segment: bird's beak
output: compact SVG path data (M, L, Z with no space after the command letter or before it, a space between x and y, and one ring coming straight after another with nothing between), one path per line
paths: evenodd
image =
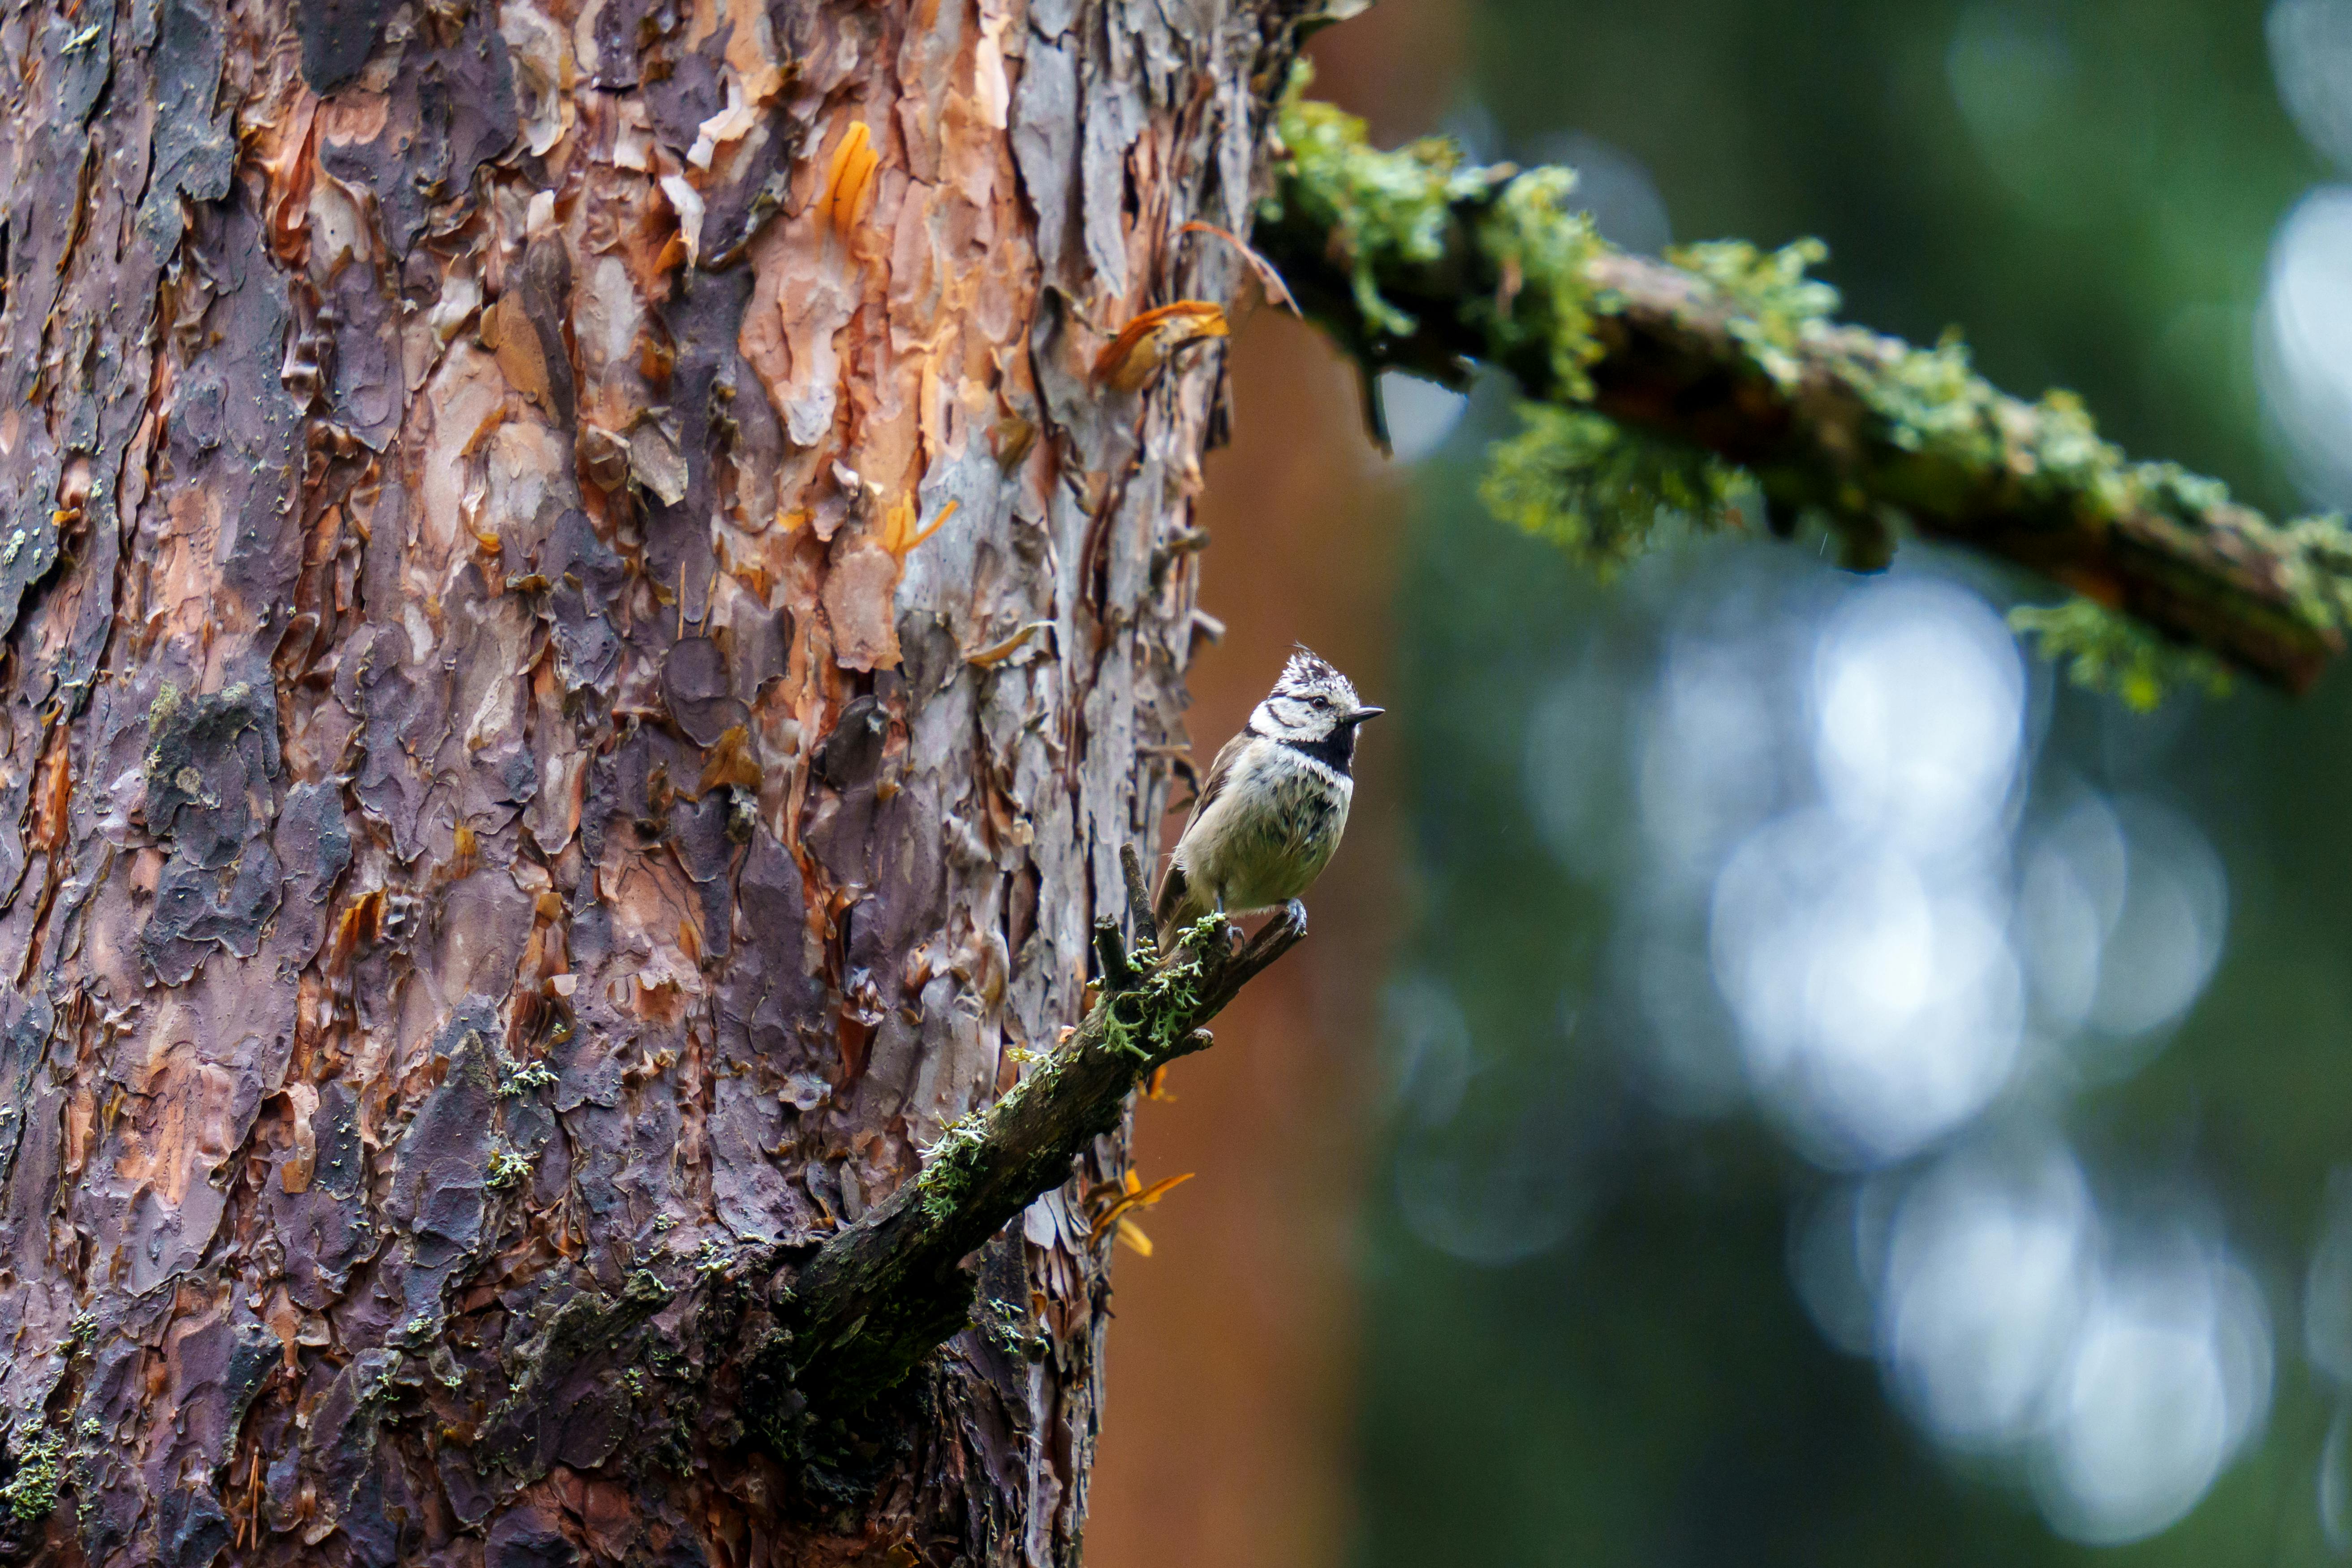
M1384 709L1378 707L1365 706L1357 708L1350 716L1350 721L1360 723L1365 721L1381 716L1385 712Z

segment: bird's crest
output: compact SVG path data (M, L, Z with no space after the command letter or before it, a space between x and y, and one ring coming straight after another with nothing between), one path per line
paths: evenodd
M1289 658L1272 690L1255 710L1249 727L1254 734L1289 740L1319 741L1335 733L1359 708L1358 696L1350 681L1329 663L1301 645Z
M1276 689L1303 690L1326 687L1335 681L1347 684L1344 677L1326 660L1299 643L1286 661Z

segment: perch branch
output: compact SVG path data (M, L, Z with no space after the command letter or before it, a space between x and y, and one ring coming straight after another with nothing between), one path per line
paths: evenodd
M1928 351L1828 319L1835 293L1802 275L1818 246L1764 255L1738 244L1691 247L1663 262L1621 252L1599 240L1568 195L1572 177L1559 169L1470 168L1444 142L1382 153L1366 144L1360 121L1294 95L1283 113L1284 154L1255 237L1305 310L1371 373L1391 367L1460 385L1475 361L1505 370L1531 401L1595 413L1745 468L1766 494L1777 531L1809 511L1843 534L1865 565L1884 557L1889 521L2025 565L2098 604L2291 690L2302 690L2342 647L2352 595L2352 536L2329 518L2281 525L2231 500L2222 485L2167 465L2134 463L2100 437L2074 398L2056 393L2032 405L2001 394L1973 373L1957 342Z
M863 1218L829 1237L799 1271L775 1317L782 1330L754 1359L752 1384L774 1437L803 1410L843 1411L902 1383L929 1353L967 1323L974 1287L961 1262L1043 1194L1068 1181L1073 1161L1093 1139L1116 1128L1129 1095L1154 1068L1212 1044L1206 1025L1248 982L1305 937L1305 910L1295 901L1251 939L1235 945L1222 920L1212 917L1180 933L1173 951L1163 957L1154 950L1139 860L1131 846L1121 852L1130 921L1138 921L1138 944L1129 948L1113 916L1097 921L1096 942L1103 973L1099 997L1067 1041L995 1104L954 1126L929 1153L922 1171Z

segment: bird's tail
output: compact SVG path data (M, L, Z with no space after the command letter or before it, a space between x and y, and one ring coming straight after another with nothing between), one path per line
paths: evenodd
M1197 898L1181 864L1171 860L1160 885L1155 905L1156 940L1163 952L1167 952L1174 933L1210 911L1208 901Z

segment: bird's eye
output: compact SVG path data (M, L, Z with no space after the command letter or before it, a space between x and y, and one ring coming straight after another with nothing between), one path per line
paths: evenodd
M1319 695L1309 698L1310 706L1318 710L1328 709L1328 703L1327 699Z

